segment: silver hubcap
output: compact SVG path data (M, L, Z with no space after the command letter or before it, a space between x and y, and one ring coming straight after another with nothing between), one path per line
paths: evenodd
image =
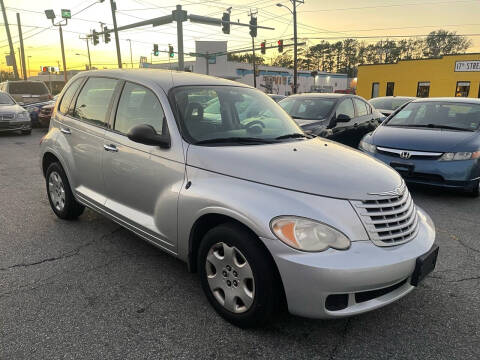
M206 260L206 271L209 287L217 301L228 310L234 313L242 313L248 310L251 306L253 302L255 294L255 287L253 275L251 268L245 257L236 247L230 246L222 242L219 242L212 246L209 251Z
M64 187L63 182L60 176L56 171L52 171L49 176L48 183L49 192L52 203L56 210L62 211L65 205L65 191Z

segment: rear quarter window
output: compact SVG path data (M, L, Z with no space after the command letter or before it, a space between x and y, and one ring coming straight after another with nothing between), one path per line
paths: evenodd
M25 81L27 82L13 82L9 84L9 94L22 94L41 95L45 95L49 94L49 90L43 82L31 82Z

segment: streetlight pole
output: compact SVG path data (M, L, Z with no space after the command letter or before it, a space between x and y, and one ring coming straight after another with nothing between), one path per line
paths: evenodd
M293 16L294 38L294 85L293 92L297 94L298 70L297 45L298 41L297 40L297 13L296 6L297 8L297 3L304 4L304 0L290 0L293 6L293 11L285 5L284 5L280 3L277 4L278 7L284 7L288 9L292 14Z
M27 55L27 79L28 81L28 77L30 74L30 58L33 57L29 55L28 57Z
M64 46L62 25L59 25L59 30L61 46L62 60L64 76L64 82L66 85L67 81L67 73L66 62Z
M118 32L118 30L116 18L116 4L114 0L110 0L110 4L114 29L116 47L117 55L118 68L122 68L121 54L120 47Z
M81 40L85 40L86 42L87 47L87 51L89 63L89 69L90 71L92 67L91 60L89 45L89 38L88 36L84 38L83 39L80 35L79 37ZM78 55L77 53L76 55Z
M45 10L45 13L46 17L52 21L52 25L59 27L59 31L61 46L62 59L64 76L64 80L65 84L66 84L68 80L67 77L67 71L65 55L63 36L63 31L62 27L67 25L68 21L71 17L71 13L70 10L64 9L61 10L62 14L61 15L63 20L57 23L54 22L55 16L56 18L54 11L50 9L51 10Z
M133 68L133 63L132 50L132 46L131 41L133 40L129 39L125 39L128 41L129 41L130 52L131 68Z

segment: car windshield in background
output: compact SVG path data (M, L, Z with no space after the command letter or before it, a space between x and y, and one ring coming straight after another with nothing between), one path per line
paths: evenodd
M44 95L49 93L48 89L43 82L32 82L26 81L24 82L12 82L9 84L9 88L8 92L11 94L23 94L40 95Z
M375 107L375 108L385 110L395 110L404 104L412 100L413 99L407 98L375 98L368 101Z
M175 89L172 96L180 115L179 121L182 131L188 140L193 143L213 143L224 144L235 143L239 144L250 143L268 143L289 138L304 137L301 129L292 121L290 117L265 95L257 90L247 88L230 86L194 86L190 87L179 87Z
M441 102L437 101L427 102L413 102L408 104L385 124L388 126L439 128L468 131L475 131L479 129L480 125L480 105L476 104L456 102Z
M279 104L292 118L297 119L319 120L324 119L331 113L336 103L337 99L329 98L313 98L293 97L291 98L287 98L279 102Z
M3 93L0 93L0 105L14 105L15 103L12 98L8 95Z

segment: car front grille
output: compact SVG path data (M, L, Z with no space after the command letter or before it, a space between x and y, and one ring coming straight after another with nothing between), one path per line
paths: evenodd
M408 242L414 238L418 232L418 217L416 209L408 189L404 186L404 191L402 195L374 200L354 201L351 202L360 218L371 240L378 246L392 246Z
M13 120L15 118L15 114L13 113L0 113L0 121L5 120Z

